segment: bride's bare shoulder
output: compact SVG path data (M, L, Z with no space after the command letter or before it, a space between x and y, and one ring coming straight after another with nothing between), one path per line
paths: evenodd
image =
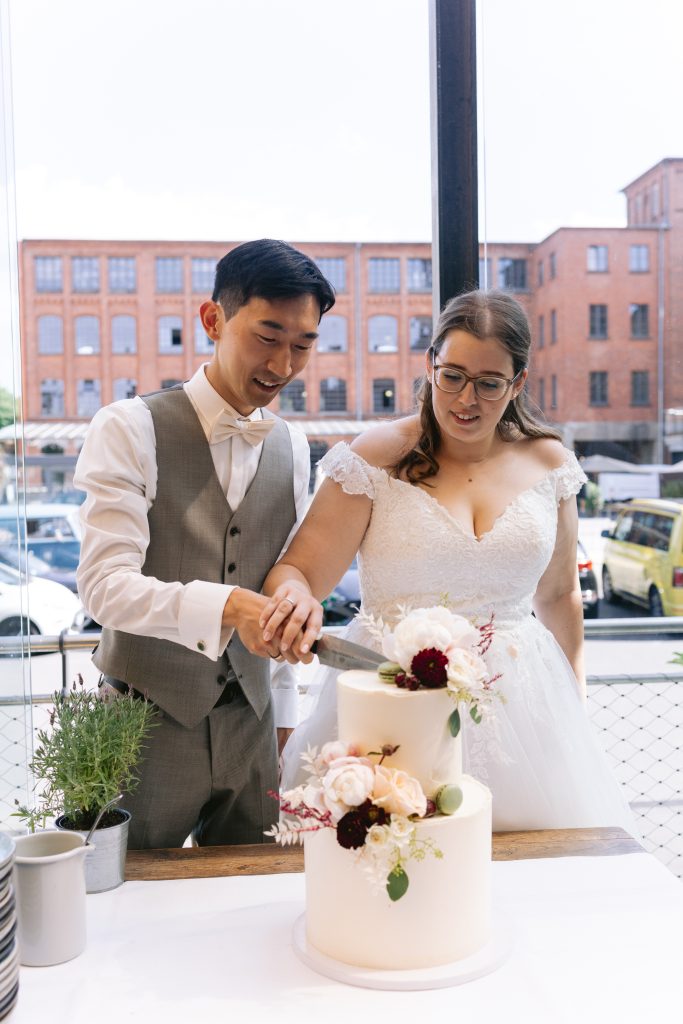
M415 415L397 420L383 423L369 429L358 436L350 448L372 466L388 470L392 468L400 458L413 447L419 436L419 418Z
M527 457L538 463L539 467L545 470L553 470L563 465L567 458L568 451L559 440L552 438L529 438L517 443L524 446Z

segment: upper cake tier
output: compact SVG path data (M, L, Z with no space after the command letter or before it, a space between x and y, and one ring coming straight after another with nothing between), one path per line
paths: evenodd
M402 769L419 781L427 797L432 798L441 785L459 783L462 773L461 737L453 738L448 727L448 719L456 705L446 689L422 689L411 691L381 681L375 672L349 671L340 675L337 681L339 739L356 747L361 754L377 751L386 743L400 748L385 762L392 768Z

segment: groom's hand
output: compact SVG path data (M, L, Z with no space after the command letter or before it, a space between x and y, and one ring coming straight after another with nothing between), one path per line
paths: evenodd
M310 648L321 632L323 613L322 605L313 597L309 591L292 580L279 586L274 592L261 616L265 642L269 643L278 638L281 653L289 661L302 661L308 664L312 659Z
M231 593L224 607L222 618L223 625L236 630L243 644L250 653L265 657L280 658L279 636L277 634L270 637L268 641L264 640L263 631L259 623L264 610L268 603L268 599L262 595L241 587L236 587Z

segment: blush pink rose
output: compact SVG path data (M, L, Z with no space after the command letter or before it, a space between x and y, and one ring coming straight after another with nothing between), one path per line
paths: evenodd
M425 815L427 808L427 800L419 782L402 770L389 768L379 764L375 769L374 782L372 793L372 800L376 805L384 808L388 813L406 816L417 815L421 817Z

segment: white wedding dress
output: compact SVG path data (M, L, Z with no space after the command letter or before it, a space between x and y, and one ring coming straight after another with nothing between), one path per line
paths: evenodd
M463 721L464 770L487 785L493 793L494 830L619 826L635 831L632 817L595 737L580 697L572 670L555 639L532 614L532 597L554 550L558 502L576 494L585 478L572 452L567 451L565 462L514 498L487 533L478 538L464 529L428 491L389 476L385 471L369 465L343 442L331 449L320 463L322 470L348 493L368 495L373 501L371 518L358 555L362 609L390 625L396 622L400 608L428 607L446 601L451 610L482 623L494 615L495 635L486 657L490 674L502 674L495 685L505 699L494 702L493 720L477 726L467 716ZM294 732L285 750L282 783L286 790L301 781L300 755L310 745L319 745L336 736L336 671L320 667L310 689L312 712ZM346 638L377 649L377 642L357 619L346 628Z

